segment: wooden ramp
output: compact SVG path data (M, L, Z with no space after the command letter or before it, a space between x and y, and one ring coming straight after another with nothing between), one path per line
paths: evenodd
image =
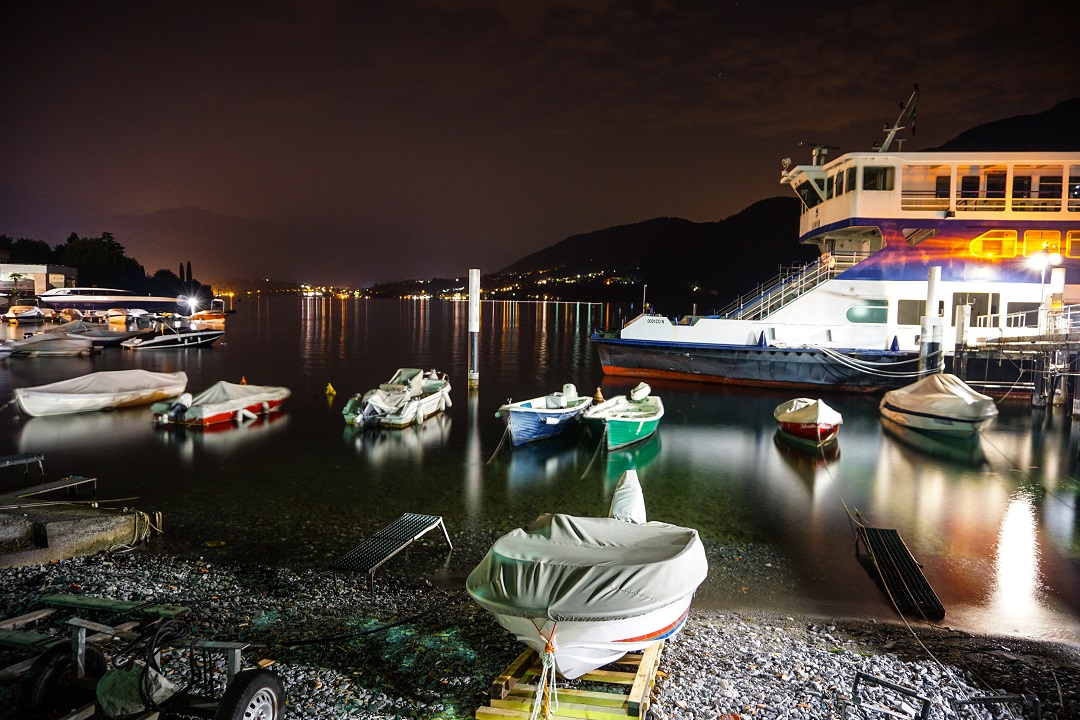
M564 681L560 680L558 691L558 708L549 714L553 717L596 718L610 720L631 717L644 717L650 704L650 694L654 684L664 641L658 641L639 653L629 653L619 660L582 676L573 682L574 687L563 687ZM535 650L527 649L492 684L490 705L480 707L474 716L479 720L530 717L537 690L536 682L542 671L540 659Z
M920 565L916 562L897 530L864 527L860 525L856 528L857 548L861 544L866 550L865 556L876 571L887 594L891 597L899 612L937 621L945 617L945 609L922 572Z

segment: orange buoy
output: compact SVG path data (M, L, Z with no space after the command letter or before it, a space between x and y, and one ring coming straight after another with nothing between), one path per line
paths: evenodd
M244 376L242 376L240 383L241 385L245 385L247 384L246 377Z

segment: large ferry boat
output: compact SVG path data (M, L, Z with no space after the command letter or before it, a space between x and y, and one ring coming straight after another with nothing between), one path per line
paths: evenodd
M942 368L961 371L970 382L991 390L1031 383L1043 369L1038 354L1017 351L1019 340L1045 339L1050 323L1059 322L1063 307L1080 296L1080 272L1080 152L903 152L890 149L918 97L915 91L878 148L868 152L852 152L826 162L827 146L814 146L812 164L794 166L784 159L781 180L801 198L800 241L820 249L818 260L779 276L757 293L738 300L712 315L674 318L642 313L618 331L593 333L605 374L783 387L812 387L872 391L909 384L922 373Z
M40 305L51 308L58 312L65 309L77 310L88 316L102 318L110 308L140 309L152 313L170 312L174 313L187 311L188 307L187 299L181 295L177 297L140 295L132 291L108 288L65 287L46 290L38 296Z

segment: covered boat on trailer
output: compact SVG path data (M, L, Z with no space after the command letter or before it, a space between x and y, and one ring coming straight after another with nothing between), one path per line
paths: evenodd
M694 592L707 575L708 564L697 530L658 522L646 522L644 502L635 470L625 472L614 494L608 518L580 517L563 514L543 514L525 528L516 529L499 539L467 579L466 588L475 601L494 615L498 623L550 662L561 676L572 679L677 633L685 622Z

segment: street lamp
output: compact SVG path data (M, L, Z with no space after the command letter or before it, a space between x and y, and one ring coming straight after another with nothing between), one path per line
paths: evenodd
M646 296L647 284L643 284L643 292L642 309L642 313L645 313L646 309Z

